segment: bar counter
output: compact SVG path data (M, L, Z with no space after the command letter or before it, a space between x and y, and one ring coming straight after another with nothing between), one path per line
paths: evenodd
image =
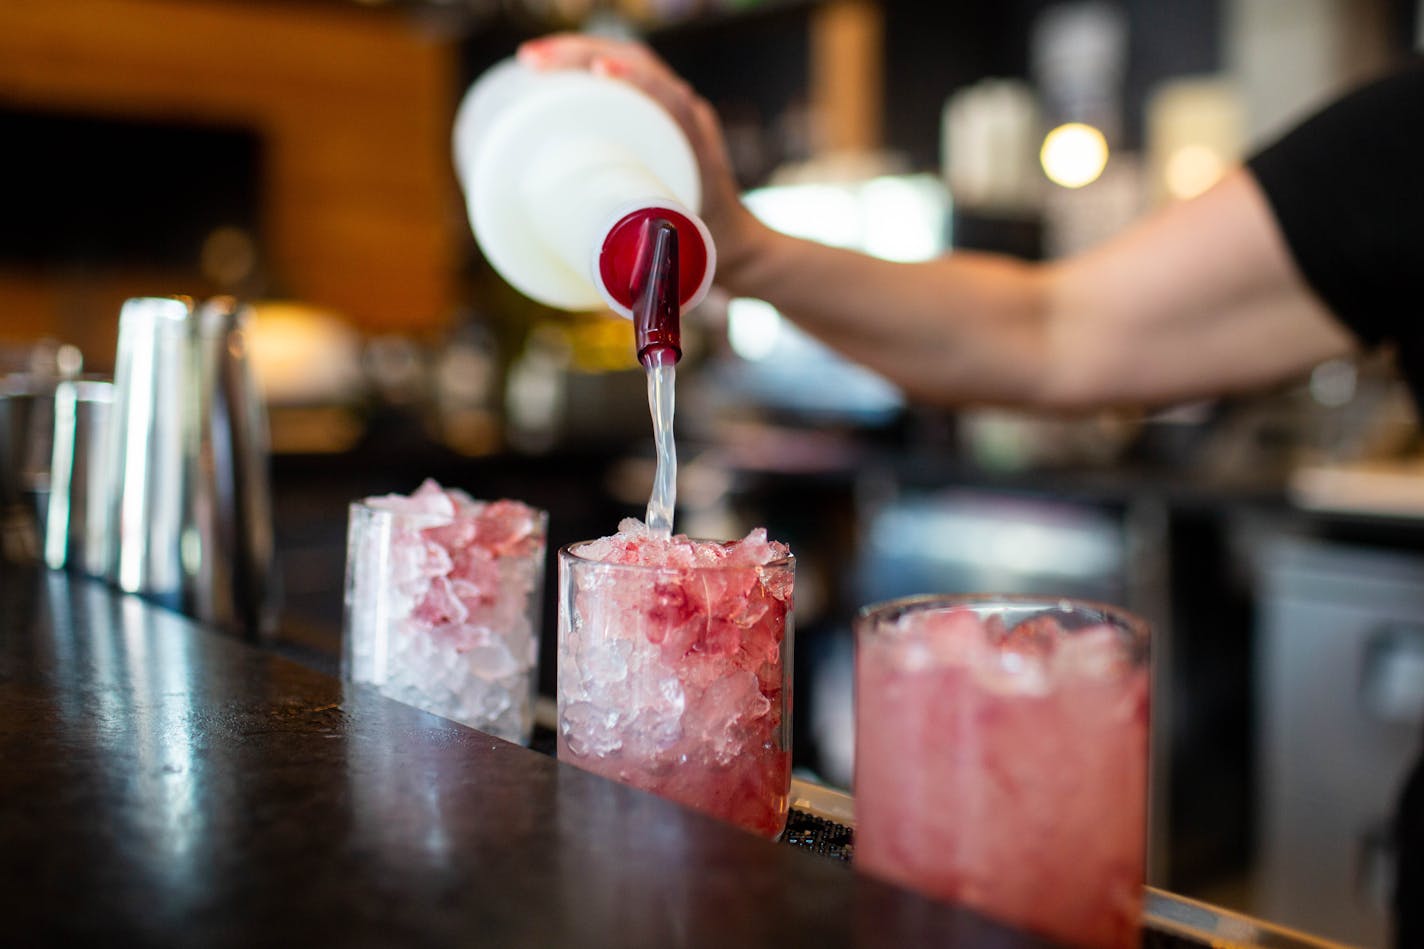
M0 909L12 944L203 945L746 947L917 946L1033 947L1051 944L859 875L844 864L753 836L654 797L422 712L79 577L0 565Z

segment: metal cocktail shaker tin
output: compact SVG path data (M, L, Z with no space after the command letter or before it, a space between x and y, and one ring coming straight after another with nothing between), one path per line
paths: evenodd
M108 447L109 416L113 400L113 384L107 381L67 379L56 384L53 400L53 432L49 470L49 490L43 506L43 560L50 569L72 568L92 576L104 576L109 542L109 513L107 505L109 466L104 455Z
M124 591L141 594L201 620L255 636L268 632L274 620L273 545L266 414L248 362L245 333L247 311L230 298L219 297L197 306L185 297L130 299L122 307L106 462L110 537L104 574Z
M37 559L39 547L38 529L30 484L24 468L33 427L32 423L37 396L26 379L0 376L0 563L30 563Z

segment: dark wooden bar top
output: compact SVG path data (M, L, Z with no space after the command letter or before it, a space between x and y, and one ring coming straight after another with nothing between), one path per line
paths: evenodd
M1049 944L862 876L843 864L752 836L669 803L382 697L79 577L0 565L0 908L5 944L617 947L1043 946Z

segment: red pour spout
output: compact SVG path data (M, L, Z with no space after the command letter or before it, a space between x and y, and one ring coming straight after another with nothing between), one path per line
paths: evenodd
M680 334L680 303L677 229L670 220L660 217L649 217L643 224L632 283L633 301L632 305L637 355L640 363L648 369L675 364L681 357Z

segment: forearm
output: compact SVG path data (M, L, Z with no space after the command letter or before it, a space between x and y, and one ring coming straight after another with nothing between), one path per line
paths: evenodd
M1277 383L1326 358L1350 352L1355 343L1300 280L1252 180L1240 172L1200 199L1174 206L1085 255L1048 264L1034 264L994 255L959 252L926 264L897 264L780 235L752 223L740 226L722 280L730 292L764 299L825 343L878 371L918 400L943 405L994 403L1060 411L1079 411L1114 405L1158 405Z
M1089 252L1054 265L1047 302L1055 366L1056 401L1154 405L1258 389L1295 378L1323 360L1353 353L1359 344L1302 280L1262 194L1249 174L1239 168L1201 197L1171 205Z
M741 242L742 254L719 272L719 281L731 294L762 298L819 340L883 375L919 401L945 405L972 403L1037 404L1043 401L1043 368L1048 360L1043 269L1007 257L959 252L929 263L896 263L764 230Z

